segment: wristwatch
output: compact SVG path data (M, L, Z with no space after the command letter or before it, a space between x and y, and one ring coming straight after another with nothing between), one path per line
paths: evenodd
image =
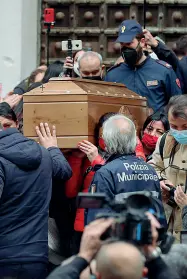
M147 261L151 261L159 257L160 257L160 256L162 253L161 249L158 247L156 247L152 252L147 254L146 256L145 254Z

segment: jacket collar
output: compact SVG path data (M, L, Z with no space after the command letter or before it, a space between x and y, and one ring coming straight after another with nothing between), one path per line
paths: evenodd
M20 133L18 129L14 128L9 128L5 130L1 130L0 133L0 139L4 138L5 137L16 133Z
M150 61L151 57L150 56L146 57L146 59L140 64L135 66L135 68L140 68L146 64L146 63Z
M112 155L107 159L105 164L110 163L108 162L114 161L114 160L122 157L135 156L135 153L130 154L126 155L128 154L114 154Z
M125 62L121 63L121 65L124 65L128 68L133 71L133 70L138 69L142 67L147 63L151 60L149 59L153 59L149 56L147 57L146 58L141 64L137 65L136 64L134 68L130 68Z

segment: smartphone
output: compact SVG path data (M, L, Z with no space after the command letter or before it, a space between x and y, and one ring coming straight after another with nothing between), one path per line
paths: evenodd
M183 244L187 244L187 231L181 231L180 234L180 243Z
M55 15L54 8L46 8L44 11L44 23L47 24L51 23L51 24L53 23L54 25L55 19Z
M82 41L80 40L70 40L66 41L62 41L62 50L65 51L71 50L73 51L77 51L82 50Z
M87 193L79 193L77 197L77 207L80 208L89 208L98 209L103 207L106 201L106 197L105 194L99 193L93 193L95 194Z

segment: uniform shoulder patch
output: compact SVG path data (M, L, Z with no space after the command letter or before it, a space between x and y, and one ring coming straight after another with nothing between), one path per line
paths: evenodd
M167 68L172 68L172 66L166 62L161 60L155 60L157 63Z
M122 62L118 64L113 66L107 70L107 73L116 68L117 68L122 64L124 63Z

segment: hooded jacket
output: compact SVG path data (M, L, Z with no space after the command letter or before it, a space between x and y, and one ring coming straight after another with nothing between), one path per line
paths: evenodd
M47 263L48 259L48 217L49 205L51 197L52 183L52 178L57 177L63 179L68 179L71 175L71 171L70 167L59 149L55 147L47 149L42 147L32 140L25 137L15 128L10 128L0 132L0 265L9 264L15 264L35 262L40 262Z

